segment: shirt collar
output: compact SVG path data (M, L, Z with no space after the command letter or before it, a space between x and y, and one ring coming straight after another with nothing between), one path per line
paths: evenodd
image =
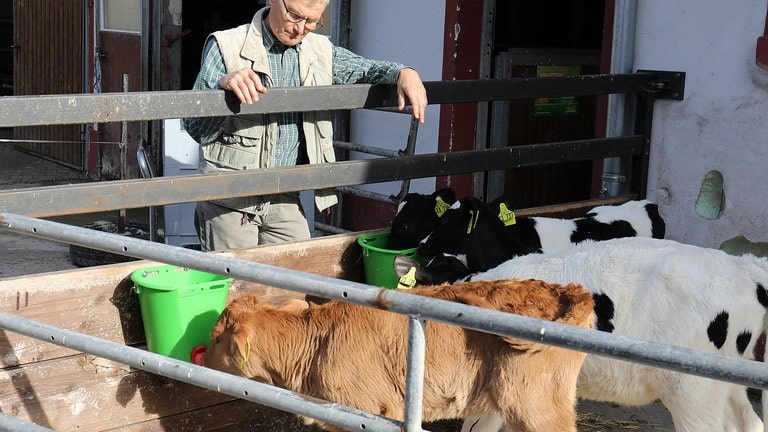
M268 18L268 13L265 13L263 23L263 40L264 46L267 52L284 52L291 47L288 46L279 41L273 33L267 22ZM294 47L298 50L301 44L301 41ZM268 12L272 9L270 8L267 12Z

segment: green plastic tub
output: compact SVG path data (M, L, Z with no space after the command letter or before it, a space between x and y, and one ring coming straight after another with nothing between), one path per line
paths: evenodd
M398 250L385 249L389 234L389 232L364 235L358 238L358 243L363 249L363 256L366 284L393 289L397 287L398 283L398 278L395 273L393 267L393 262L396 255L405 255L421 261L417 254L417 248Z
M193 350L200 345L208 346L210 341L210 333L220 314L226 306L228 291L232 278L225 277L200 271L169 265L136 269L131 276L139 299L147 344L149 351L190 362Z

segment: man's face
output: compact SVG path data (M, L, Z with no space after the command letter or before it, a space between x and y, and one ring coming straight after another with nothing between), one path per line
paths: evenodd
M270 28L279 41L288 46L293 46L297 44L311 31L316 28L326 6L325 2L321 0L270 0L271 9L268 17L268 21Z

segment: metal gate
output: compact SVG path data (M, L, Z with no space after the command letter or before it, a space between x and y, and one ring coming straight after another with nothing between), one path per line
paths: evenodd
M0 227L66 243L202 270L302 293L364 305L386 304L389 311L409 315L409 370L413 371L407 386L405 421L396 423L372 414L315 400L280 389L161 356L142 350L37 323L23 316L15 305L27 300L19 290L10 290L9 311L0 311L0 328L112 360L143 370L344 427L388 432L420 430L419 400L422 388L425 319L455 324L467 328L551 344L742 384L768 388L766 365L590 331L556 323L532 324L530 320L493 311L473 312L469 306L426 298L415 300L402 292L374 289L350 282L216 254L212 254L36 219L56 215L86 213L225 198L347 186L444 175L482 172L529 166L612 157L633 157L642 168L630 182L633 194L643 197L646 187L654 101L661 98L679 100L684 97L684 72L642 71L634 74L435 82L425 83L431 104L475 103L536 97L626 93L637 95L635 133L615 137L523 145L493 149L390 157L285 168L240 171L215 175L186 175L163 178L110 181L63 187L31 188L0 193ZM168 118L207 117L233 114L230 95L222 91L177 91L3 99L0 108L8 114L0 118L0 127L96 122L145 121ZM391 108L396 101L394 86L359 85L287 88L263 98L258 104L235 107L241 115L271 112ZM24 118L19 112L47 112L46 118ZM0 424L16 420L0 414Z

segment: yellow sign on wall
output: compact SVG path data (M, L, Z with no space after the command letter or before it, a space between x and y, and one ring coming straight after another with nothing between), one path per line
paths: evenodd
M577 114L578 102L574 96L567 96L563 97L554 97L536 98L534 105L534 116L564 116ZM580 75L580 66L553 66L541 65L537 67L537 77L568 76L573 76Z

